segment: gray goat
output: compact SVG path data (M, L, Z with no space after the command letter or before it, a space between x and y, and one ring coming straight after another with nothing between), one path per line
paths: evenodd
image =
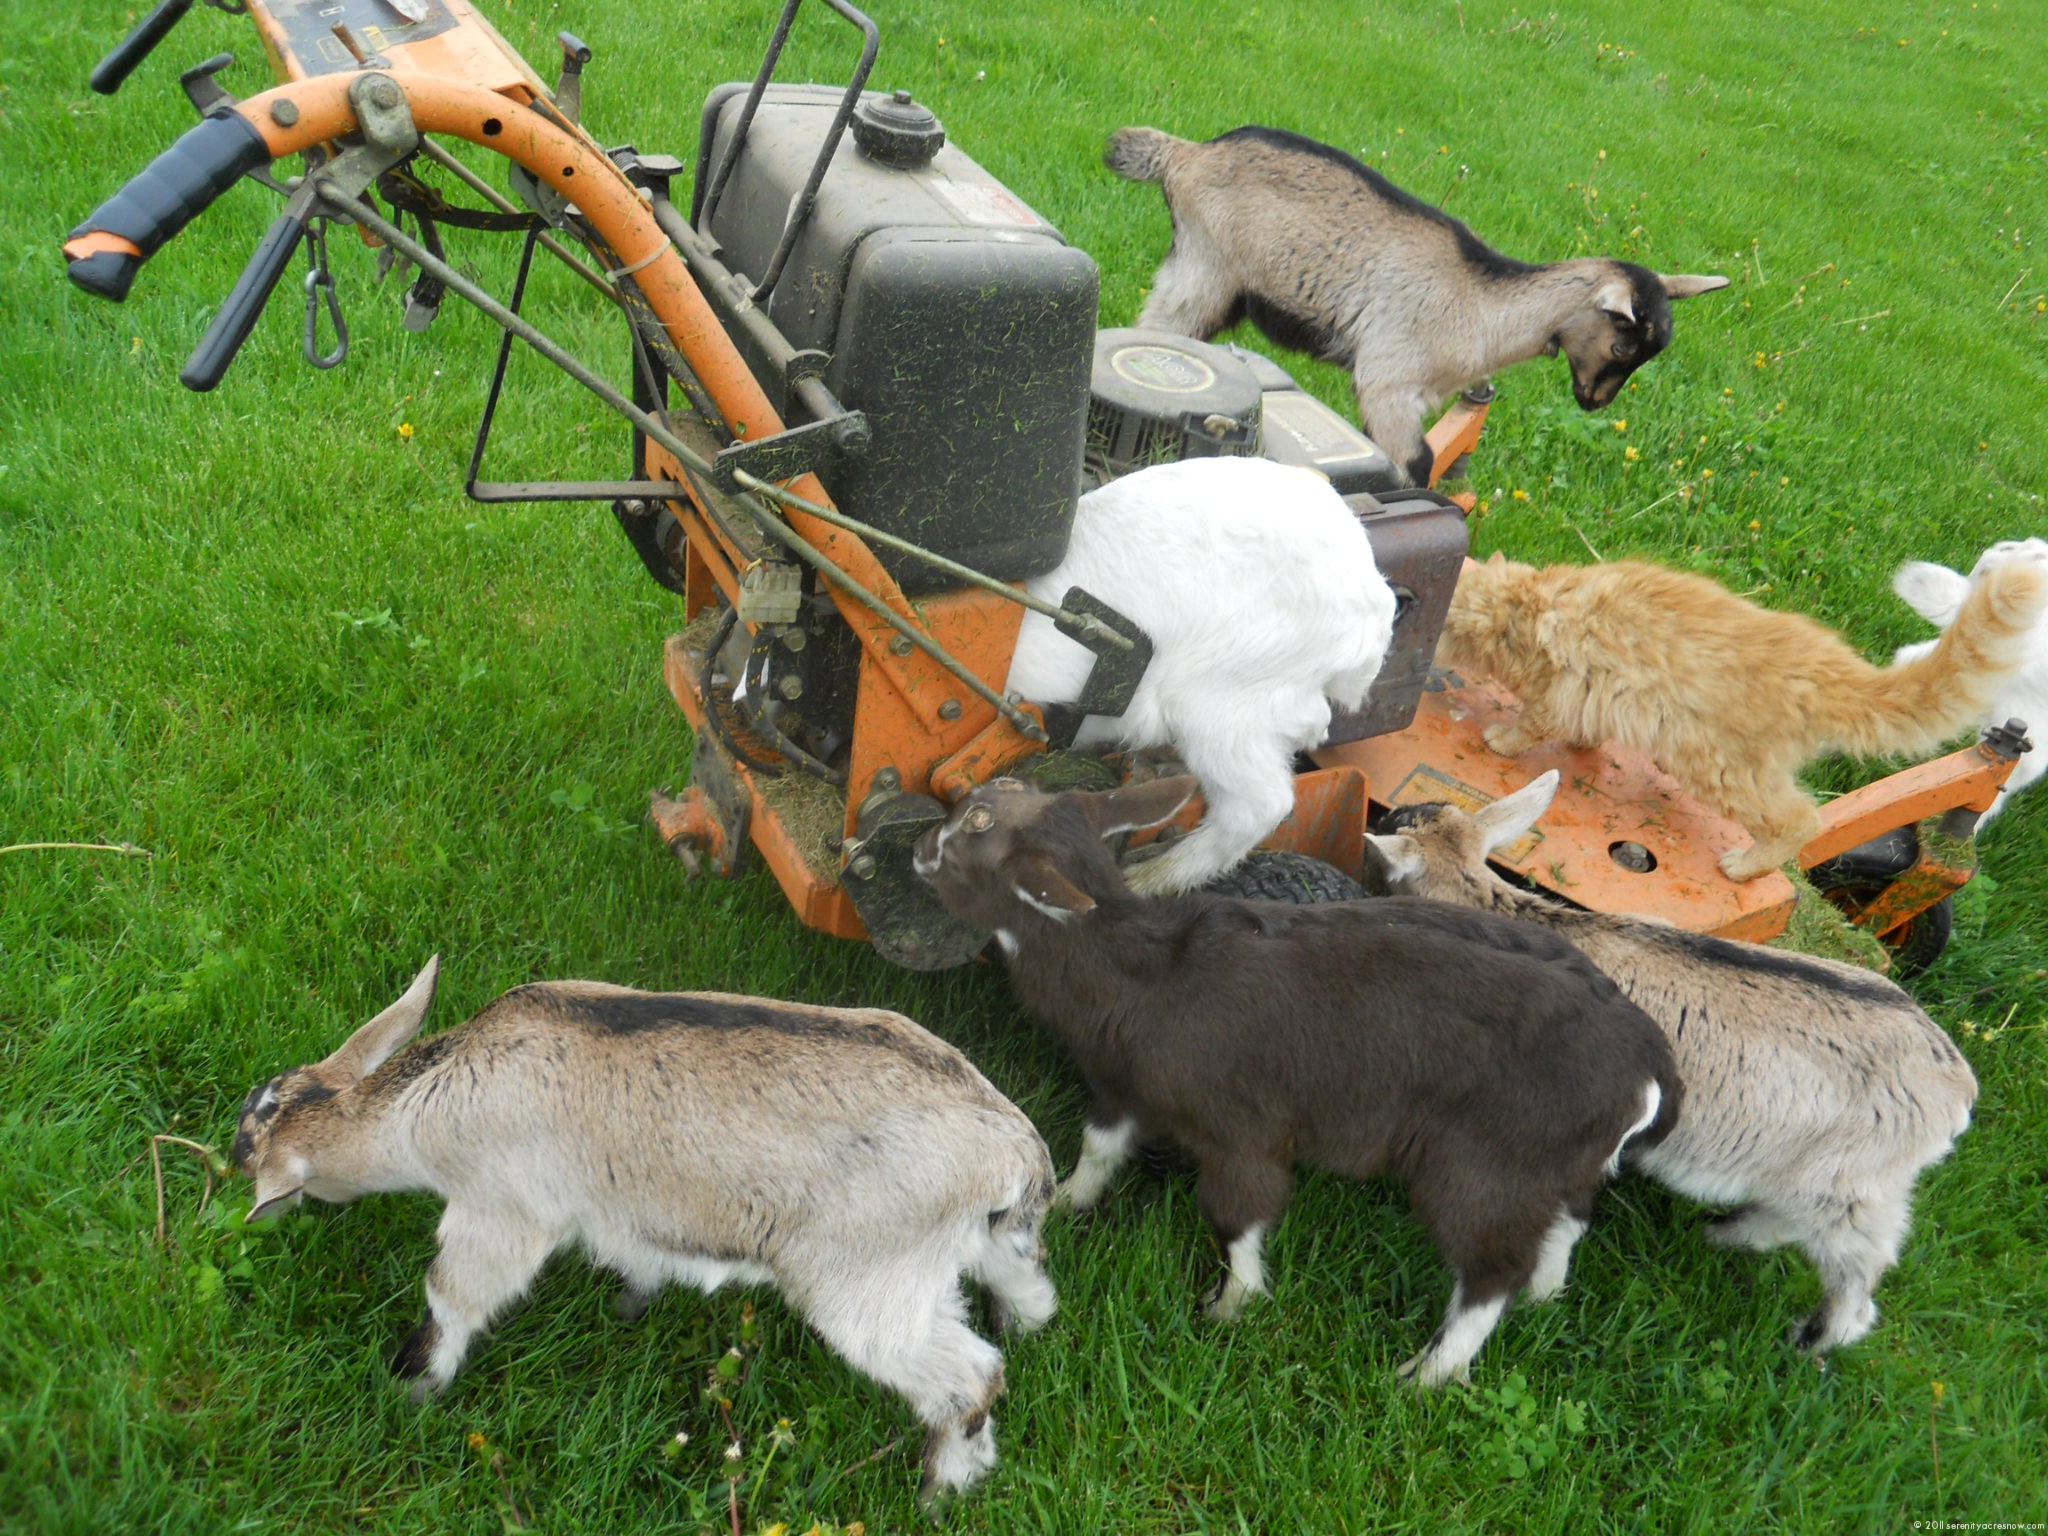
M323 1061L281 1074L247 1095L232 1151L255 1182L255 1217L305 1196L339 1203L373 1191L431 1190L447 1202L426 1287L428 1314L392 1362L420 1398L449 1384L475 1334L525 1290L551 1252L574 1242L626 1280L619 1313L637 1318L664 1283L770 1282L855 1369L902 1393L928 1427L923 1495L969 1485L997 1461L989 1406L1003 1388L1002 1355L967 1326L959 1280L963 1269L989 1288L1003 1321L1032 1329L1053 1315L1055 1294L1041 1268L1040 1224L1053 1192L1051 1159L1032 1124L955 1049L895 1012L815 1007L714 993L651 994L582 980L525 985L501 996L463 1026L401 1050L423 1025L439 972L436 956L401 997Z
M1895 1261L1907 1231L1916 1177L1968 1127L1977 1089L1973 1072L1951 1040L1903 990L1878 975L1851 965L1702 935L1649 919L1584 912L1512 886L1487 866L1487 854L1524 836L1547 808L1559 782L1555 769L1475 814L1436 804L1398 809L1369 846L1391 889L1527 919L1569 940L1665 1029L1688 1089L1673 1132L1654 1148L1631 1149L1631 1162L1684 1196L1741 1207L1709 1228L1714 1242L1763 1251L1796 1241L1819 1268L1825 1290L1818 1308L1797 1331L1797 1342L1817 1353L1856 1341L1876 1323L1873 1289Z
M1662 275L1631 263L1595 257L1535 265L1503 256L1462 224L1338 149L1281 129L1246 126L1199 144L1147 127L1120 128L1109 140L1104 162L1120 176L1161 184L1173 223L1173 245L1158 271L1139 324L1205 339L1249 316L1272 340L1351 368L1362 426L1421 485L1433 467L1423 428L1424 417L1450 395L1514 363L1563 351L1569 359L1576 399L1587 412L1607 406L1633 371L1665 348L1672 336L1671 302L1727 286L1724 276Z
M1198 1201L1228 1262L1210 1311L1227 1318L1264 1287L1261 1244L1287 1207L1296 1161L1359 1178L1394 1172L1457 1278L1448 1312L1429 1346L1400 1369L1425 1387L1460 1378L1517 1291L1543 1301L1563 1286L1573 1245L1588 1227L1594 1195L1631 1139L1654 1143L1674 1119L1682 1089L1659 1031L1570 946L1534 928L1436 903L1390 900L1307 906L1245 901L1197 891L1150 902L1131 893L1101 839L1168 819L1195 791L1185 776L1098 794L1049 795L1009 779L978 787L918 841L914 861L955 915L995 933L1020 999L1067 1047L1094 1095L1079 1165L1060 1193L1064 1204L1090 1206L1137 1143L1171 1139L1198 1164Z

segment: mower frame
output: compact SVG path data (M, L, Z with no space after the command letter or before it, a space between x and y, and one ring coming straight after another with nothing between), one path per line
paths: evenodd
M634 421L636 480L610 485L622 520L665 506L672 532L641 555L682 598L687 629L666 643L665 681L695 732L694 785L650 802L660 835L690 863L734 875L753 848L804 925L844 939L871 939L889 960L923 970L963 961L980 948L977 936L903 920L909 840L953 798L1045 751L1043 712L982 682L1005 676L1027 598L992 580L911 602L821 481L836 454L860 451L861 422L821 404L815 368L792 362L775 401L735 345L735 278L666 202L675 163L602 148L578 122L584 47L565 32L563 81L553 91L466 0L428 0L426 21L401 27L330 21L351 8L298 0L247 0L279 85L236 103L204 74L206 118L77 229L64 249L80 287L121 299L143 261L243 174L267 183L272 162L303 155L308 171L186 372L195 389L218 383L312 217L349 218L479 303L461 276L358 200L369 181L437 135L462 139L513 162L514 188L543 222L582 241L603 271L588 273L632 323L643 388L629 403L552 349L544 352ZM1512 703L1499 689L1446 678L1403 731L1319 751L1297 780L1295 810L1266 846L1313 855L1359 876L1370 808L1435 798L1482 804L1555 765L1565 784L1542 829L1499 861L1532 882L1588 907L1653 914L1690 928L1759 941L1783 934L1797 895L1780 873L1737 886L1712 861L1745 834L1708 813L1640 754L1546 748L1510 761L1485 748L1479 732ZM776 629L762 573L796 553L859 644L856 695L836 838L799 835L774 781L803 767L741 720L702 640L708 615L730 611L751 630ZM2009 743L1991 740L1841 796L1798 861L1810 869L1900 827L1920 827L1910 866L1859 905L1853 921L1879 936L1896 935L1971 877L1966 833L2018 760ZM1470 458L1489 412L1490 388L1459 398L1430 431L1434 483ZM112 56L123 76L169 27L152 14ZM666 388L646 389L650 350L683 385L684 407L665 409ZM496 308L492 316L534 345L537 333ZM800 0L788 0L773 45L778 51ZM832 9L873 28L842 0ZM814 418L792 428L788 409Z

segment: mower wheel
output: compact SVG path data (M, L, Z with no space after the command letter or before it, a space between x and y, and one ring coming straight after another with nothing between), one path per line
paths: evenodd
M1926 970L1944 951L1952 934L1954 918L1952 898L1946 897L1878 937L1891 957L1893 979L1905 979ZM1839 886L1823 891L1824 895L1851 919L1883 889L1879 886Z
M1853 922L1917 858L1917 845L1911 829L1901 828L1814 867L1806 873L1816 889ZM1946 897L1879 937L1891 957L1893 977L1906 978L1925 970L1944 952L1952 933L1954 917L1952 898Z
M1306 904L1367 899L1367 893L1359 882L1328 862L1303 854L1259 849L1234 868L1209 883L1204 890L1248 899Z

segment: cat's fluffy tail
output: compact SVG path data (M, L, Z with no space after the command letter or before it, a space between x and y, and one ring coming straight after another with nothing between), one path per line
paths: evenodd
M1973 584L1955 620L1926 655L1872 673L1856 699L1839 701L1850 708L1832 737L1837 746L1852 753L1925 752L1989 717L2000 685L2026 659L2028 632L2048 605L2048 563L2028 559L1994 567Z

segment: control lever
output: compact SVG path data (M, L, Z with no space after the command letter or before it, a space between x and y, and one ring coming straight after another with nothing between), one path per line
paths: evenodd
M579 38L565 30L558 33L557 40L563 52L562 72L554 93L554 104L557 111L571 123L580 123L581 93L581 72L593 57L592 50Z
M302 181L264 237L224 303L180 373L180 381L189 389L203 393L217 386L251 331L306 231L311 209L317 198L319 178L311 174ZM309 280L308 300L317 299Z
M99 94L113 95L128 76L154 49L191 8L194 0L162 0L94 69L89 78L90 88Z
M349 100L365 142L349 146L331 162L310 171L298 184L179 376L187 388L204 393L217 385L252 330L300 238L306 234L314 203L329 186L344 204L354 202L380 176L415 152L421 143L401 85L386 74L365 71L349 86ZM335 366L346 353L346 339L330 280L323 284L324 248L314 251L314 271L307 284L308 308L307 355L318 366ZM325 285L330 312L336 322L339 344L335 353L322 358L317 352L317 305Z

